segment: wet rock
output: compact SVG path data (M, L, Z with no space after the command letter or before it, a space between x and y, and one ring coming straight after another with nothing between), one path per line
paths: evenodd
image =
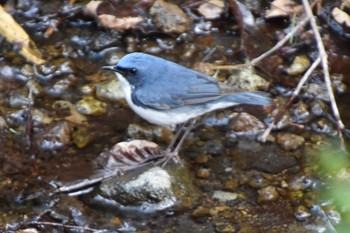
M51 124L54 120L53 118L49 116L48 112L44 111L45 110L34 109L32 112L32 123L34 127L42 127L42 126Z
M202 206L197 207L194 211L193 211L191 215L193 218L197 218L208 217L210 216L210 209Z
M318 186L319 182L318 180L312 177L308 176L296 176L289 182L288 187L290 190L295 191L299 191L313 188L317 186Z
M313 99L317 99L322 100L328 102L330 101L326 86L324 83L309 83L306 88L305 91L305 96Z
M304 104L306 103L300 102L296 107L292 109L292 114L294 119L293 122L301 124L307 123L311 118L312 116L308 110L308 105Z
M293 134L287 133L281 133L276 136L276 140L279 145L285 150L288 151L292 151L297 149L303 145L305 141L305 139L301 136Z
M228 84L248 91L253 91L260 90L267 91L269 87L269 82L268 82L263 78L255 73L250 69L242 69L233 73L228 79Z
M172 3L162 0L156 0L150 10L150 13L154 22L157 27L161 29L167 33L182 33L188 31L192 23L192 19L184 13L182 9L176 5Z
M214 191L213 195L213 199L216 199L222 202L232 201L236 199L237 199L238 195L237 193L221 191L217 190L219 191Z
M75 79L76 79L73 75L69 75L63 79L59 80L56 82L55 82L53 86L47 88L47 93L55 97L65 95L70 92L70 89L74 87Z
M12 128L22 127L24 130L24 128L26 125L28 117L28 111L22 109L17 111L16 111L9 114L5 117L5 119L8 125Z
M118 102L119 101L124 100L124 95L121 89L121 83L114 79L104 82L100 83L96 85L96 97L104 101Z
M312 114L314 114L316 116L321 116L327 113L329 109L327 105L324 102L320 101L314 101L309 105L311 106L311 110Z
M348 92L348 86L343 82L344 76L341 74L335 74L331 76L332 86L335 90L337 93L341 94L346 92L347 90Z
M210 177L211 173L211 169L205 168L201 168L197 170L196 175L199 178L206 179Z
M294 76L299 75L305 72L310 66L310 59L305 55L299 55L301 56L296 56L293 62L290 67L289 67L285 70L288 75L292 75Z
M227 154L233 157L232 159L238 163L242 167L246 169L257 169L255 170L271 173L278 173L286 169L289 169L298 164L294 156L287 155L286 153L282 151L275 145L268 145L266 144L262 145L256 142L251 141L247 140L239 140L237 145L231 149L227 151Z
M246 175L248 179L246 183L248 185L253 188L257 189L258 188L262 188L267 186L270 182L266 179L264 177L260 172L252 171L247 173L246 174Z
M304 206L298 206L294 214L295 218L299 221L304 221L311 217L312 215L310 211Z
M209 0L209 1L202 3L198 8L198 12L206 19L212 20L220 17L224 11L224 7L225 7L224 1L220 0Z
M51 127L43 133L38 136L37 137L37 143L39 148L43 150L52 151L63 149L69 145L71 141L71 128L67 122L59 122Z
M35 76L39 82L43 82L44 83L57 77L57 78L61 76L64 77L70 75L74 73L69 62L63 62L62 64L56 65L48 65L50 64L41 65L38 70L38 68L34 67L34 70Z
M107 181L99 187L103 194L114 199L119 201L119 203L129 205L141 205L145 202L152 203L157 203L164 202L165 208L175 204L175 197L173 192L171 188L171 176L164 170L159 167L155 167L148 170L137 177L122 184L116 184L112 181Z
M238 226L230 222L215 222L215 232L222 233L231 233L238 232Z
M154 125L148 125L142 126L138 124L129 124L127 131L127 136L134 139L146 139L152 141L156 141L161 142L168 143L172 140L173 135L172 131L168 128Z
M202 20L198 22L195 25L193 30L195 34L202 35L208 35L212 33L214 29L213 28L213 23L210 21L206 21Z
M223 189L227 190L228 191L235 191L239 186L239 180L237 179L228 179L230 180L226 180L223 184Z
M247 113L242 112L244 113L239 113L237 116L233 117L230 123L230 128L235 131L238 132L251 132L253 133L260 130L265 129L265 126L260 120L253 116Z
M332 123L327 120L328 119L322 118L317 121L312 123L311 125L311 129L318 133L320 133L330 135L336 135L337 133L335 129L333 127Z
M225 152L225 148L221 140L211 140L206 142L205 143L204 148L206 153L210 155L223 155Z
M30 90L33 95L37 95L36 96L44 93L44 88L38 83L34 80L30 79L32 80L28 80L27 84L26 82L26 87Z
M91 96L86 96L81 100L76 103L76 107L77 111L85 115L98 116L104 115L107 111L107 107L106 104L98 100Z
M209 156L205 154L201 154L197 155L194 162L197 164L206 164L209 160Z
M0 91L12 90L13 89L19 86L21 83L16 77L18 74L18 70L14 68L7 65L1 64L0 67Z
M87 117L84 115L78 112L76 108L71 102L63 100L57 100L59 101L55 101L52 105L52 109L54 110L55 116L61 119L64 119L70 122L74 123L78 125L85 124L87 123Z
M167 165L167 171L160 167L149 166L148 168L134 170L127 173L122 176L111 178L105 181L100 185L98 193L93 199L92 203L96 205L97 204L105 210L109 209L113 211L118 210L123 210L125 214L132 213L133 218L138 213L149 213L149 214L175 206L185 208L188 206L192 206L194 201L199 196L196 190L189 181L189 173L184 170L177 167L171 170L169 163Z
M18 89L10 92L10 95L8 99L8 105L12 108L18 108L25 107L31 105L33 101L28 97L28 91L23 89Z
M236 132L232 130L231 130L227 132L225 138L225 144L227 148L228 146L228 148L236 146L239 140Z
M94 139L94 134L90 129L88 126L79 126L73 131L72 136L72 140L75 146L76 146L79 148L83 148L89 145Z
M277 187L272 186L268 186L259 190L258 191L258 201L261 202L274 201L278 199L279 198L279 194L276 188Z

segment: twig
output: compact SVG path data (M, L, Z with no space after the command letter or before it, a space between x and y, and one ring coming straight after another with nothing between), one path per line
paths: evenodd
M269 56L281 48L284 44L288 42L291 37L295 35L296 32L308 22L311 18L310 15L299 22L290 32L286 34L284 38L281 40L273 47L264 53L260 55L260 56L253 59L248 63L250 64L227 65L221 66L214 66L215 69L226 70L236 69L242 67L242 66L246 66L248 65L253 66L257 64L267 57Z
M95 229L87 227L84 227L72 225L57 223L53 222L37 221L30 221L32 222L27 222L26 225L31 225L40 226L38 225L50 226L59 227L67 229L77 230L84 231L97 232L101 232L104 230Z
M317 67L320 63L321 61L321 57L319 56L313 63L307 71L303 76L301 80L299 81L298 85L287 102L283 107L281 110L279 110L276 116L273 121L269 126L264 132L259 139L261 141L265 142L267 137L268 136L275 125L283 116L288 107L298 95L300 93L301 89L304 84L308 79L311 74Z
M321 61L324 75L325 82L330 100L331 105L334 116L337 123L338 133L342 149L345 150L345 144L342 132L345 128L343 123L340 117L339 111L337 106L332 88L331 83L329 71L327 54L319 31L317 27L316 21L312 11L309 3L308 0L302 0L305 10L306 13L308 17L312 17L310 23L316 40L319 52L319 56L321 57Z
M278 50L279 49L286 43L287 43L292 36L302 27L312 18L309 15L301 21L281 40L273 47L266 52L259 56L259 57L252 59L250 63L251 65L255 65Z

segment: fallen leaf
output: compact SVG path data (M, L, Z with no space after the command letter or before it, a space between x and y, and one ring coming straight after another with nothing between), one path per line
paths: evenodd
M98 16L98 20L101 26L108 28L114 29L118 31L123 31L131 28L135 28L141 21L142 23L144 19L141 17L130 17L118 18L112 15L103 14Z
M216 19L220 17L224 10L224 6L225 6L224 2L221 0L210 0L206 2L205 2L199 6L198 11L205 19Z
M265 12L265 18L269 19L270 18L281 17L285 17L290 16L301 11L303 9L302 6L291 0L276 0L272 2L271 5L270 9Z
M133 140L128 142L120 142L117 144L110 150L101 154L99 157L99 164L105 169L109 170L113 170L117 169L121 167L132 167L147 163L147 162L154 161L160 158L164 157L164 154L157 144L146 140Z
M350 18L349 14L348 14L340 9L336 7L334 9L333 7L332 13L331 13L333 17L338 23L342 25L347 25L345 26L350 27Z
M144 21L144 19L143 18L139 16L135 17L117 17L116 14L115 10L110 7L109 6L109 5L106 6L107 2L101 1L90 1L86 6L84 10L84 13L95 18L101 26L119 31L123 31L129 29L137 27L138 24ZM101 7L109 9L107 13L104 10L102 14L100 10L98 9ZM104 6L100 5L104 3Z

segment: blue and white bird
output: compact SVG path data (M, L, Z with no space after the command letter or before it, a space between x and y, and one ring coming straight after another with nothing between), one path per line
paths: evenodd
M263 106L271 104L271 99L266 92L254 91L256 92L246 91L220 83L215 79L206 75L167 60L154 56L143 53L135 52L125 56L114 66L104 66L103 69L110 70L115 72L123 90L128 105L141 117L151 123L159 125L172 125L184 123L199 116L212 111L240 104L258 105Z

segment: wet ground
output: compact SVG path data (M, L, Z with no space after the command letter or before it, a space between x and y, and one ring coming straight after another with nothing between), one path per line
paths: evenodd
M105 1L101 4L85 1L32 1L1 1L2 5L26 31L40 52L39 59L31 61L18 54L23 46L1 39L0 63L0 230L7 232L19 232L24 229L30 229L34 232L238 232L242 233L269 232L345 232L349 221L348 190L340 188L349 181L348 154L340 152L336 124L331 112L321 70L316 70L299 96L291 105L265 142L256 140L286 101L318 52L308 27L298 33L290 43L252 69L217 69L213 66L242 64L268 50L294 26L291 15L270 19L263 16L271 6L271 1L244 1L242 5L234 1L204 1ZM129 163L140 165L149 157L161 155L174 134L174 129L149 124L133 113L127 105L113 73L99 69L105 65L113 65L126 54L137 51L152 54L178 63L216 77L219 81L245 89L269 92L274 104L269 107L243 105L212 113L198 119L195 129L189 135L180 153L183 164L170 161L164 166L157 164L155 159L136 168ZM322 20L340 1L331 6L326 4L317 9L325 43L330 54L333 87L345 126L349 126L348 50L346 30L334 29L334 22ZM65 191L59 190L77 183L84 185ZM135 144L115 144L123 141L130 141ZM91 183L97 176L105 178ZM302 14L295 14L296 19L302 18ZM139 144L138 139L148 140ZM249 23L255 17L256 21Z

